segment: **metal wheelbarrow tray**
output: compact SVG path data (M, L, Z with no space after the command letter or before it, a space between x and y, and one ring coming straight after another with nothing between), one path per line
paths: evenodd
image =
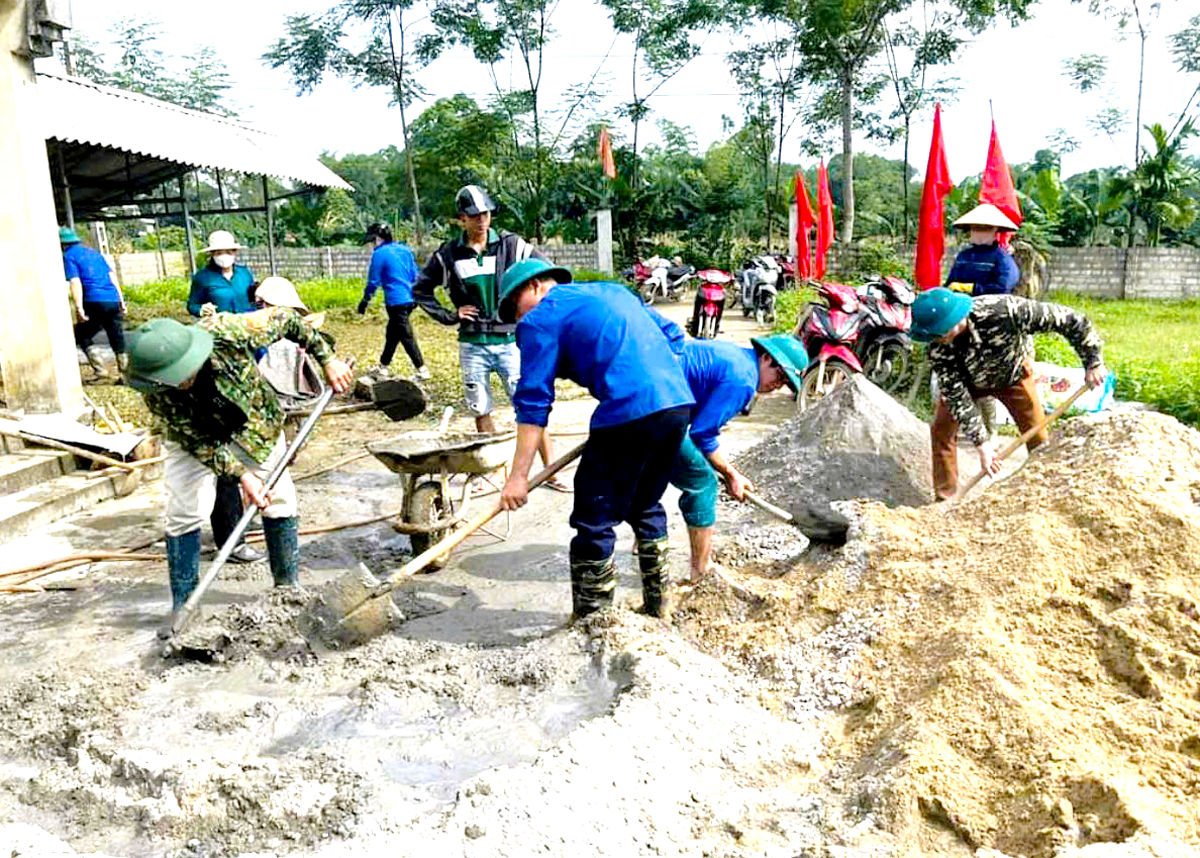
M450 480L458 475L486 477L510 462L516 447L516 430L497 433L451 433L424 430L405 433L395 438L369 443L366 448L391 471L400 475L404 495L399 520L393 525L396 530L409 535L414 552L420 553L438 541L467 516L471 498L471 480L465 480L458 498L452 492ZM431 572L445 564L443 559L429 566ZM484 530L494 537L504 539L508 534L494 533Z

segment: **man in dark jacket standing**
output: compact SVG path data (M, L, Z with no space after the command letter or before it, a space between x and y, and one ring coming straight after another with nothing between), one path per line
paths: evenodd
M533 246L517 235L492 229L492 220L496 205L484 189L477 185L466 185L456 194L456 208L463 234L446 242L434 252L421 272L413 289L414 300L434 319L446 325L459 325L459 351L466 402L475 419L477 432L496 432L490 381L493 372L499 375L511 401L520 377L520 353L516 345L515 323L505 323L499 317L499 289L505 272L517 263L530 258L545 259ZM453 310L447 309L436 299L435 290L440 286L445 288L454 306ZM550 438L546 433L539 449L546 464L553 460ZM566 486L556 478L546 484L552 488L566 491Z

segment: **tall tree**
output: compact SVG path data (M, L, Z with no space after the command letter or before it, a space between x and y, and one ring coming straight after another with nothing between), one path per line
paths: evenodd
M1159 122L1146 127L1156 148L1154 152L1146 151L1135 169L1115 181L1116 188L1127 195L1131 214L1144 224L1148 246L1158 246L1165 230L1184 231L1195 222L1200 211L1200 204L1195 195L1200 189L1200 171L1183 157L1183 149L1187 140L1198 132L1195 124L1189 119L1172 136Z
M1171 50L1180 71L1186 75L1200 74L1200 15L1191 18L1187 27L1170 37ZM1200 93L1200 80L1194 87L1170 132L1173 134L1188 116L1193 102Z
M419 238L423 231L420 198L413 167L406 108L425 93L414 74L439 54L443 43L435 33L421 32L417 28L429 18L415 0L345 0L321 15L288 16L285 21L286 32L262 58L270 67L288 69L299 94L311 92L328 72L352 81L357 85L385 86L392 90L392 103L399 107L405 150L406 169L413 201L413 216ZM367 40L353 49L343 46L343 40L356 23L366 26Z

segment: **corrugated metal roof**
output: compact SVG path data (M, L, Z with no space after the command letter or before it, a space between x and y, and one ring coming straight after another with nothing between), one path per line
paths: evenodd
M254 128L243 123L78 78L39 71L37 77L45 139L111 148L146 157L199 168L218 169L297 181L315 187L354 189L310 153L293 141Z

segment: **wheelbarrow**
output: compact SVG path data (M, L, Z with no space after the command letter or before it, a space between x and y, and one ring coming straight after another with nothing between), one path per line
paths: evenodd
M369 443L366 448L390 470L400 475L403 497L399 519L392 525L397 531L410 536L414 553L420 555L468 517L473 481L470 477L481 477L494 488L501 489L489 480L490 475L511 461L516 445L516 430L496 433L449 433L443 430L409 432L392 439ZM466 476L457 497L451 482L458 476ZM441 568L446 561L444 556L428 566L431 571ZM483 530L498 539L507 539L507 527L503 534Z

